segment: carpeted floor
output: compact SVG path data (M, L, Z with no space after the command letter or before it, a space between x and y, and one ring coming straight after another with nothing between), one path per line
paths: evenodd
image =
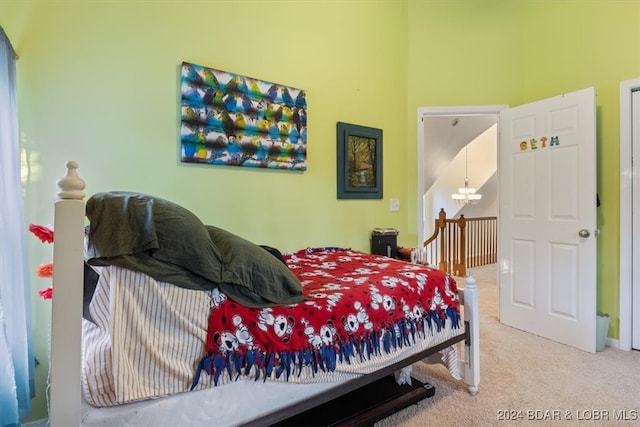
M498 296L496 282L497 273L495 264L474 269L480 293L481 380L478 395L470 396L463 382L452 378L443 365L414 364L413 374L416 379L434 384L436 395L376 423L376 427L399 426L500 426L528 425L597 426L640 426L640 351L629 352L608 348L601 352L591 354L500 324L498 318ZM464 283L463 279L457 279L460 284Z

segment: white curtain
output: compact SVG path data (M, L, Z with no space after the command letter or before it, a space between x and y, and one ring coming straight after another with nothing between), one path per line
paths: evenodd
M26 238L27 230L25 225L20 166L20 154L17 112L16 85L16 55L4 30L0 26L0 204L1 208L0 221L0 426L13 426L20 425L20 419L26 417L31 412L31 399L34 393L34 362L31 323L30 285L26 249Z

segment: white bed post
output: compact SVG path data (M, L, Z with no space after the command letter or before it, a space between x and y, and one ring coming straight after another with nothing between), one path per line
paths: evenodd
M464 318L465 322L469 322L468 331L468 342L465 346L464 369L464 380L468 387L469 392L473 395L477 394L480 381L480 363L479 330L479 305L478 292L475 279L470 271L465 281L464 298Z
M53 288L50 363L49 420L52 427L80 426L81 390L80 384L83 287L83 264L84 220L85 214L84 193L85 183L77 174L78 163L74 161L67 161L67 174L56 182L59 188L58 199L55 203L53 263Z

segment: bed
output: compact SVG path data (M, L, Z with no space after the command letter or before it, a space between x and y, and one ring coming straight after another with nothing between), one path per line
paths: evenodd
M190 280L206 260L190 266L189 273L168 271L171 282L154 279L155 271L138 270L140 260L116 254L96 243L101 229L110 243L118 237L103 226L113 214L94 201L106 192L84 201L84 182L78 175L78 162L68 161L66 174L58 182L59 192L55 207L55 230L50 369L49 418L51 426L228 425L271 425L390 375L405 379L414 361L440 360L465 382L471 395L477 393L479 384L479 329L477 288L473 276L469 275L462 290L451 277L428 267L344 248L306 248L282 255L272 248L260 247L214 226L205 227L225 263L223 270L233 270L231 257L240 265L240 270L216 272L223 277L214 289L203 289ZM191 359L177 386L161 381L163 388L145 387L153 375L146 360L167 358L166 353L155 354L165 336L161 330L151 340L149 330L139 327L153 310L172 328L179 323L184 325L176 340L197 328L200 347L190 350ZM82 289L86 284L87 258L100 274L89 314L95 317L88 322ZM252 276L259 268L246 269L241 266L255 259L263 260L278 274L277 279ZM104 339L111 338L108 363L104 362L87 343ZM98 331L101 315L112 329L120 318L120 333ZM267 292L254 284L281 280L276 290ZM177 353L192 345L173 340L169 346ZM151 305L149 298L154 287L166 293ZM145 341L151 341L147 354L139 355ZM142 368L129 362L136 358L145 360ZM192 262L186 245L182 262ZM377 287L366 281L367 277L376 277ZM175 301L197 309L183 310ZM148 246L147 235L136 242ZM164 303L165 296L176 294L175 299ZM143 278L144 288L132 276ZM350 289L358 288L361 294L352 295ZM99 303L101 292L108 298ZM101 379L113 377L108 385ZM87 228L85 216L91 217ZM207 273L217 266L207 266Z

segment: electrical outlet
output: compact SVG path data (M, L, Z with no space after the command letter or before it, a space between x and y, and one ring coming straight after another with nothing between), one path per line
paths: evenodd
M395 212L401 211L400 210L400 203L399 199L390 199L390 211Z

